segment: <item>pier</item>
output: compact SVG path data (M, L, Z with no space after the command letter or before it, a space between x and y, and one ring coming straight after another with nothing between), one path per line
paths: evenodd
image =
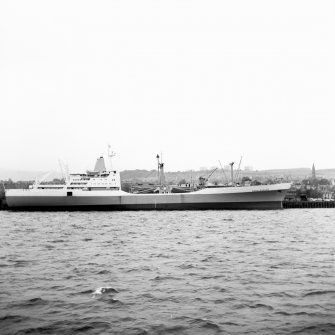
M295 208L335 208L335 201L285 201L284 199L283 203L283 207L284 209Z
M4 210L8 208L7 205L6 201L5 199L0 197L0 210Z

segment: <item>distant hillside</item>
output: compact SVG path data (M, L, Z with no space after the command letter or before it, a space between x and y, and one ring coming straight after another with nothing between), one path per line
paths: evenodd
M311 168L295 168L293 169L278 169L266 170L244 171L240 171L240 177L246 176L263 181L270 179L277 179L282 178L286 180L300 180L311 177ZM204 177L208 177L212 170L190 171L165 172L165 177L167 182L176 183L184 179L187 182L196 181L200 176ZM149 170L127 170L121 172L121 179L124 181L128 181L157 182L157 171L155 170L147 171ZM215 182L224 182L227 178L230 179L230 171L225 169L223 174L222 169L217 169L210 178L210 181ZM316 173L317 177L330 179L335 178L335 169L324 169L322 170L317 170Z
M262 170L249 172L243 171L244 176L245 175L258 176L262 176L266 177L268 176L281 177L285 177L293 179L301 179L310 178L312 173L310 168L296 168L292 169L284 169ZM325 178L330 179L335 178L335 170L334 168L332 169L324 169L316 170L316 174L317 178Z
M293 169L279 169L265 170L245 171L241 171L240 175L241 177L246 176L263 181L269 179L283 178L289 180L299 180L311 177L311 168L295 168ZM141 182L153 183L157 181L157 170L150 170L138 169L136 170L127 170L121 171L121 177L122 181ZM6 180L11 179L14 181L22 181L35 180L36 177L41 177L49 171L24 171L5 169L0 169L0 180ZM200 176L207 177L211 172L211 170L203 170L193 171L189 170L185 171L165 172L166 182L177 183L183 179L187 182L196 181ZM316 171L317 177L330 179L335 178L335 169L322 169ZM226 179L221 169L217 169L210 178L210 181L215 182L221 182ZM50 180L61 177L60 173L53 171L47 179ZM225 169L225 174L227 178L230 178L230 171Z
M16 170L4 169L0 169L0 180L6 180L10 179L14 181L24 181L35 180L38 176L39 178L41 177L49 172L50 171L26 171ZM55 178L60 178L60 173L58 172L51 172L50 176L46 179L51 180Z

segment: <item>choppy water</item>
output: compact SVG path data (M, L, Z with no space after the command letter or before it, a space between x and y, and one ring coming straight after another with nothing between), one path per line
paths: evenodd
M335 209L298 209L274 211L179 211L157 212L77 212L50 213L0 212L0 334L239 334L335 334Z

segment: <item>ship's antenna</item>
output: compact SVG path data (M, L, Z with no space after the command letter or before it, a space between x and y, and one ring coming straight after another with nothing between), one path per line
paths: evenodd
M219 162L223 175L225 179L223 180L224 184L226 182L228 185L228 179L223 168L221 163L219 159Z
M108 144L108 153L109 167L109 171L112 171L112 156L113 158L116 154L113 150L112 152L111 146L112 145Z
M240 175L241 169L240 170L241 166L242 158L244 157L241 156L239 164L236 175L235 182L239 182L238 181Z

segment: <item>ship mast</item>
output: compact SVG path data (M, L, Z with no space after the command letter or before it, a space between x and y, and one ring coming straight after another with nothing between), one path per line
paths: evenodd
M158 183L161 187L162 186L165 184L164 171L164 163L162 161L162 155L161 153L161 158L157 153L156 159L157 157L158 171Z
M234 162L232 162L229 164L231 167L231 182L233 186L234 184L234 172L233 168Z
M162 153L161 155L161 160L160 167L161 181L161 185L163 186L165 185L165 181L164 168L164 163L162 161Z
M160 157L157 153L156 159L157 157L157 165L158 163L157 167L158 166L157 170L158 174L158 184L160 184L160 163L159 159Z

